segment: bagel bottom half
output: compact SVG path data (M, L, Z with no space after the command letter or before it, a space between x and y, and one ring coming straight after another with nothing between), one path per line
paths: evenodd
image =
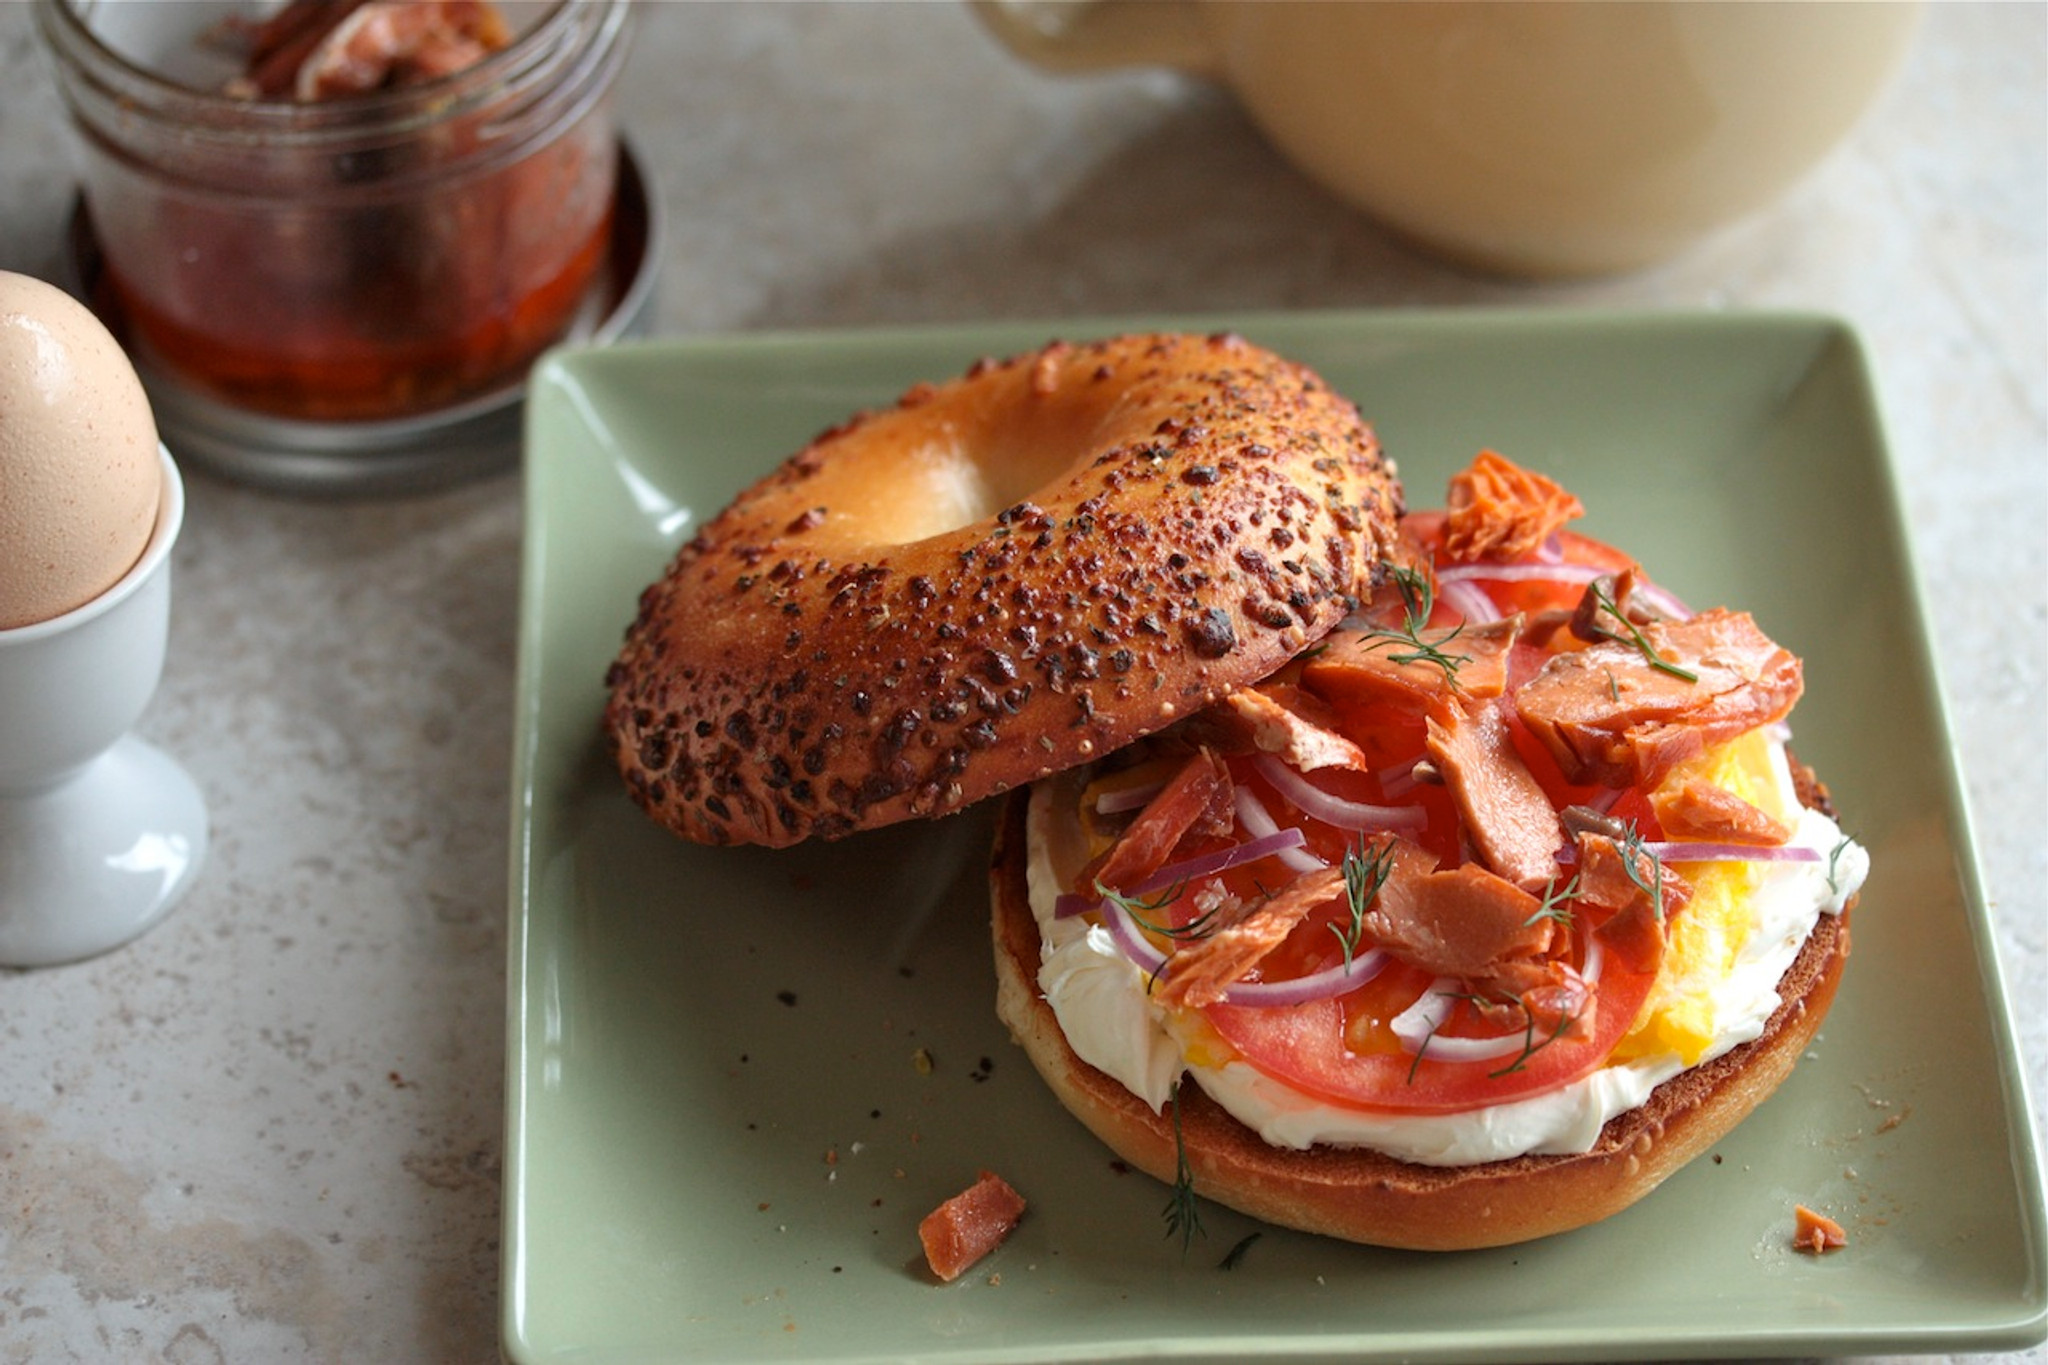
M1729 1132L1777 1088L1812 1041L1831 1002L1850 947L1848 911L1822 916L1779 984L1781 1003L1758 1038L1658 1085L1644 1105L1609 1120L1592 1149L1582 1154L1525 1156L1462 1167L1420 1166L1362 1148L1317 1147L1301 1150L1272 1147L1191 1084L1179 1091L1181 1141L1197 1194L1273 1224L1366 1244L1421 1250L1459 1250L1516 1243L1581 1227L1622 1211ZM1159 1113L1074 1053L1037 984L1041 944L1029 897L1025 792L1007 799L992 859L992 928L1000 1016L1061 1102L1121 1159L1166 1183L1176 1180L1178 1155L1172 1112ZM1825 802L1808 773L1799 773L1802 800Z

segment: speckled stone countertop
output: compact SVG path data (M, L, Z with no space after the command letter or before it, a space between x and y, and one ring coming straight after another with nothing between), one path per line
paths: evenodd
M0 974L0 1360L481 1361L496 1356L510 738L521 516L515 475L421 496L352 503L293 499L190 473L167 672L141 729L191 768L211 802L215 839L201 880L170 920L134 945L77 967ZM1930 600L1944 625L1938 656L2036 1109L2047 1092L2048 680L2048 10L2037 4L1934 5L1901 77L1848 143L1776 209L1678 261L1626 279L1531 285L1457 273L1396 243L1284 166L1216 92L1157 72L1065 81L1019 67L955 6L648 5L623 87L623 116L658 184L668 219L656 330L681 333L1134 312L1417 306L1800 308L1844 316L1868 341ZM69 136L24 4L0 4L0 268L51 274L72 192Z

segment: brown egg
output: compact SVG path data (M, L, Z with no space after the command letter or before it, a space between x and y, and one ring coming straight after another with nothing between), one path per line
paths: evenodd
M0 631L52 619L89 602L115 584L137 561L151 536L162 488L157 429L148 401L133 367L114 338L90 311L57 287L31 277L0 271Z

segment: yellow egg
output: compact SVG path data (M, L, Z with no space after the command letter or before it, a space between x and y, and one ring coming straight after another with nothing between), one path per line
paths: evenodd
M1676 1052L1688 1066L1698 1061L1717 1033L1710 988L1726 976L1757 924L1752 902L1759 876L1751 863L1674 863L1670 868L1693 886L1694 897L1670 922L1665 955L1657 981L1631 1029L1616 1050L1616 1061L1666 1052ZM1759 730L1708 750L1673 773L1668 783L1701 778L1725 789L1781 820L1792 819L1772 755L1771 740Z
M1196 1011L1178 1010L1169 1012L1162 1022L1164 1028L1173 1036L1189 1064L1216 1071L1243 1056L1215 1027L1206 1016Z
M1675 1051L1689 1066L1697 1062L1717 1033L1713 1003L1706 991L1728 974L1735 957L1756 925L1750 902L1756 876L1748 863L1672 865L1694 888L1693 900L1671 921L1664 960L1657 980L1636 1023L1617 1050L1617 1059Z

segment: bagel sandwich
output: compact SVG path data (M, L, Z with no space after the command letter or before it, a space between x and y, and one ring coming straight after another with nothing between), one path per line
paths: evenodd
M1005 809L991 871L998 1012L1060 1101L1123 1160L1167 1183L1275 1224L1363 1243L1434 1251L1505 1245L1570 1230L1622 1211L1733 1128L1781 1083L1819 1030L1847 960L1851 912L1869 860L1836 823L1826 787L1789 752L1787 718L1803 687L1802 665L1743 613L1678 603L1624 553L1566 529L1582 507L1558 485L1488 452L1453 479L1445 510L1405 515L1385 581L1335 632L1267 678L1136 744L1040 783Z
M1819 1028L1842 972L1867 855L1836 826L1826 788L1789 751L1787 718L1804 685L1801 663L1741 611L1687 608L1620 551L1568 529L1583 509L1569 492L1489 451L1453 479L1442 511L1406 512L1394 470L1355 408L1308 369L1230 335L1145 334L1046 347L908 391L823 433L703 525L644 594L608 677L602 730L630 797L660 824L697 843L786 845L1006 799L991 871L998 1012L1063 1104L1127 1162L1177 1187L1274 1223L1366 1243L1443 1250L1513 1243L1578 1227L1625 1208L1724 1134L1777 1087Z

